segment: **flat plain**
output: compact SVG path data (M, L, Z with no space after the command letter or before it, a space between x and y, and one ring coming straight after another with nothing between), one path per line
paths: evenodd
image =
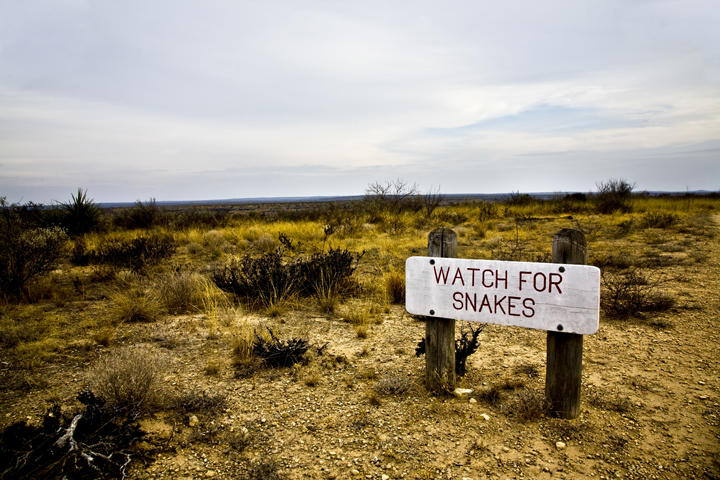
M242 211L220 206L226 219L216 225L179 228L159 224L148 229L110 229L84 237L88 251L99 249L104 239L158 234L173 237L173 253L157 264L139 271L65 259L52 271L31 283L25 301L7 301L0 307L0 420L3 429L19 421L38 426L54 402L66 413L79 410L78 393L103 381L102 368L117 352L140 351L157 362L153 398L136 418L145 435L132 444L126 478L444 479L529 478L543 479L684 478L720 478L720 407L718 358L720 291L719 202L718 198L636 198L630 212L599 215L589 207L562 208L551 202L464 202L440 205L429 212L399 211L363 215L344 205L267 205ZM582 406L579 419L565 420L549 416L544 401L546 331L486 324L457 384L469 393L429 392L425 387L425 360L415 352L425 333L424 319L407 314L403 305L404 263L409 256L427 255L427 233L442 225L458 233L458 258L548 262L553 235L563 228L581 229L587 237L590 262L603 270L603 310L597 334L584 336ZM328 253L332 248L357 254L352 273L333 289L254 301L220 290L211 279L239 258L281 255L285 263ZM273 367L249 353L258 337L272 343L270 332L280 343L299 338L313 346L295 364ZM458 321L456 338L479 325ZM173 292L182 276L190 286L187 294Z

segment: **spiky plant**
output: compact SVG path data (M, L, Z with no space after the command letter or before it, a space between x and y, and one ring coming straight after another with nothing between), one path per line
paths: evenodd
M77 196L71 193L71 201L64 203L60 203L65 215L63 225L71 236L74 236L88 233L96 229L100 221L101 212L100 208L93 200L88 198L87 190L83 191L83 188L78 188Z

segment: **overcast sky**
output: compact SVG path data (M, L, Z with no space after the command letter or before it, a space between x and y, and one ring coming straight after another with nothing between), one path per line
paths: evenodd
M0 195L11 201L63 202L81 186L98 202L146 200L190 200L260 197L362 194L369 183L401 177L423 189L440 186L444 193L594 191L596 182L613 177L636 182L638 190L720 190L720 4L717 0L483 1L304 1L60 0L54 1L0 0Z

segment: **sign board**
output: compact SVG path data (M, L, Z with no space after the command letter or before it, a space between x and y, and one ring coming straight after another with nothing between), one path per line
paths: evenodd
M542 263L492 261L429 257L409 257L406 263L406 309L411 314L523 327L543 330L582 334L595 334L599 326L600 270L595 266Z

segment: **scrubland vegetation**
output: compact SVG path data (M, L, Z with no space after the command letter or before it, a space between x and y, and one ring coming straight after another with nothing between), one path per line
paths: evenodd
M602 325L641 328L647 336L681 327L673 318L679 312L702 308L678 288L692 275L701 275L717 242L714 218L720 210L720 195L652 196L634 192L634 186L623 180L599 182L595 193L560 194L547 201L516 192L497 202L477 201L447 202L437 189L423 193L403 180L371 184L363 199L351 202L247 206L219 205L174 210L159 208L153 199L122 209L101 209L81 190L66 203L49 206L0 203L0 288L1 402L4 410L0 478L96 478L100 475L145 478L161 474L148 467L163 454L194 445L219 446L228 460L225 472L247 478L346 478L351 471L370 474L383 471L392 478L436 478L438 467L391 448L386 433L378 434L382 460L364 462L336 457L319 471L302 470L282 455L287 446L260 417L249 419L258 406L250 398L258 383L271 390L275 381L298 403L319 389L342 390L364 408L349 412L349 431L368 432L381 421L372 414L388 402L432 412L430 417L445 421L458 399L437 399L422 388L422 363L413 349L422 337L422 320L404 314L404 261L411 255L426 255L428 232L443 225L458 233L458 258L549 262L553 235L562 228L577 228L589 239L590 263L602 268ZM458 370L461 385L475 390L474 399L503 421L542 432L543 438L592 441L592 433L548 418L539 364L524 360L506 371L487 356L498 335L516 336L529 347L542 349L542 340L529 333L501 333L458 325ZM585 405L625 417L638 406L626 396L597 388L588 390ZM224 427L235 391L242 388L246 422ZM469 462L491 448L475 437L463 452ZM377 363L388 351L399 363L379 377ZM163 435L142 424L158 418L172 433ZM317 426L296 419L301 434L318 435ZM712 463L697 463L679 472L712 472ZM495 467L485 459L471 468L489 475ZM611 450L622 453L628 440L618 435ZM616 469L631 478L629 463ZM400 332L412 329L414 337L404 338ZM487 425L496 440L503 434ZM505 474L515 468L499 462ZM204 376L199 388L194 375ZM637 378L642 388L655 389Z

